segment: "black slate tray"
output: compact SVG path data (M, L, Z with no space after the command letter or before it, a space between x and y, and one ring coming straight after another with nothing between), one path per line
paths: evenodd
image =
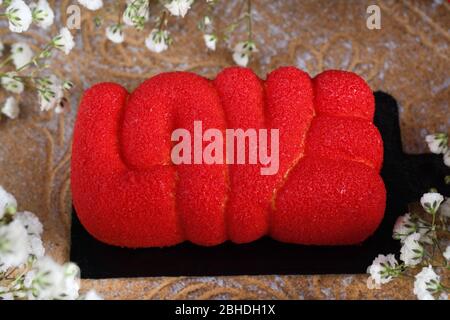
M200 247L187 242L167 248L129 249L114 247L101 243L90 236L80 223L74 210L72 216L70 259L80 266L83 278L149 277L154 276L189 276L295 274L347 274L364 273L378 253L397 253L399 249L399 242L392 239L392 228L397 217L407 212L407 204L416 200L431 187L436 187L442 194L449 195L450 191L444 182L444 176L450 174L449 169L443 164L442 156L429 154L419 155L407 155L402 152L397 103L390 95L382 92L375 92L376 106L375 123L382 135L385 149L384 165L381 174L387 187L387 206L385 216L381 225L374 235L360 245L327 247L294 245L281 243L269 238L264 238L249 244L236 245L229 242L213 247Z

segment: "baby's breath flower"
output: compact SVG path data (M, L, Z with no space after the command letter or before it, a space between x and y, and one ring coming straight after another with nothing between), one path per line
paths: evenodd
M83 6L87 8L88 10L95 11L99 9L103 6L103 1L101 0L78 0L79 3Z
M26 211L22 211L24 212L18 212L14 217L14 219L20 221L27 231L28 236L29 235L34 235L39 236L41 235L43 231L43 227L37 216L34 213Z
M438 300L448 300L449 298L449 294L445 292L443 292L439 295Z
M203 19L203 24L206 26L208 26L212 24L212 21L210 17L209 16L205 16Z
M1 77L1 83L4 88L8 91L18 94L22 93L24 89L24 85L22 81L17 75L18 74L14 72L11 72L7 73Z
M428 192L430 193L426 193L421 197L420 201L422 206L426 212L431 214L435 214L439 208L440 204L442 203L444 199L442 195L436 192Z
M184 17L189 10L193 2L193 0L172 0L166 4L165 5L166 9L174 16L179 16Z
M397 276L400 274L401 270L399 265L393 254L388 254L387 256L379 254L374 260L371 266L368 267L367 271L371 276L371 277L376 284L382 284L387 283L392 280L392 278Z
M204 34L204 36L203 36L205 44L207 48L213 51L215 51L216 48L217 38L214 34Z
M450 167L450 150L447 150L444 155L443 157L444 163L446 166Z
M400 259L404 262L406 266L414 266L420 263L422 260L424 253L423 247L421 246L419 242L421 235L417 232L408 236L404 241L404 243L400 251L401 252Z
M33 56L33 52L29 45L25 43L21 42L20 43L16 43L11 46L11 53L14 65L15 65L16 69L18 69L32 61Z
M36 3L34 3L29 6L32 10L32 16L33 20L36 24L44 29L46 29L52 25L54 21L54 13L53 11L46 0L40 0Z
M18 220L14 220L10 223L5 225L0 226L0 272L3 272L9 269L9 268L18 267L24 264L27 260L29 253L29 245L27 239L27 233L25 228Z
M40 236L30 235L28 236L29 250L29 254L36 258L40 258L44 256L45 254L45 248L44 248L42 240Z
M58 264L49 257L44 257L36 262L31 270L26 274L24 282L24 286L29 289L30 293L29 299L41 299L45 300L52 299L74 299L78 298L78 293L80 285L79 273L79 269L74 263L67 263L62 266Z
M435 134L427 135L425 139L431 152L437 154L445 153L447 151L448 147L448 135L443 133L439 133Z
M423 267L422 271L415 276L414 288L414 292L420 300L434 300L433 294L437 293L441 290L440 277L433 270L432 266Z
M444 258L448 261L450 261L450 245L448 245L445 250L443 254Z
M56 107L59 102L61 101L64 96L64 90L59 79L55 75L51 75L51 76L39 79L37 85L38 93L40 101L41 111L48 111Z
M237 65L245 67L247 66L249 61L249 57L248 54L238 52L234 52L232 56L234 61Z
M442 217L443 216L447 218L450 218L450 198L447 198L441 205L439 209L439 213Z
M436 235L436 232L432 229L430 224L419 218L416 222L416 230L420 235L419 243L429 244L433 244L433 239Z
M21 33L22 32L27 31L32 21L32 14L30 9L23 0L12 0L6 10L5 14L9 22L9 29L13 32Z
M69 81L70 80L66 80L64 81L62 86L64 90L69 91L74 87L74 86L73 82Z
M8 214L13 214L16 212L17 208L17 202L14 196L6 191L0 184L0 221L4 216L5 214L10 213Z
M0 300L4 300L6 301L10 300L14 300L14 295L12 293L8 292L9 289L5 287L0 286ZM1 5L1 0L0 3ZM7 293L2 293L5 292Z
M75 45L75 43L73 37L68 28L64 27L60 29L60 34L55 37L54 37L52 41L55 48L59 49L65 53L66 55L69 54Z
M171 40L170 36L168 31L164 30L153 29L147 38L146 37L145 43L148 49L154 52L159 53L164 51L168 49L168 45L170 44Z
M55 110L55 113L58 114L63 113L64 111L67 107L68 102L67 98L63 97L57 104L54 110Z
M246 41L244 42L239 42L235 47L233 51L233 59L235 63L241 66L246 67L248 64L250 57L253 52L257 52L257 49L255 43L251 41Z
M5 102L1 110L1 112L9 118L12 119L16 119L19 115L20 111L18 101L13 97L8 97ZM1 218L1 211L0 213L0 220Z
M125 25L132 26L140 30L142 30L146 21L148 21L149 17L149 4L148 0L133 0L128 2L128 4L123 14L122 19Z
M416 230L416 225L412 218L410 213L405 214L405 215L398 217L394 226L393 233L393 238L402 242L406 239L406 237L415 232Z
M106 37L111 41L115 43L122 43L124 40L124 35L121 24L116 24L106 28Z

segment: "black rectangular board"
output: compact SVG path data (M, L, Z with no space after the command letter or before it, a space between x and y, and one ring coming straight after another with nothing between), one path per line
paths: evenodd
M351 246L309 246L281 243L266 237L248 244L234 244L229 242L213 247L203 247L187 242L172 247L162 248L129 249L116 247L104 244L93 238L81 225L73 208L72 219L70 256L72 261L78 264L82 271L82 278L98 279L103 278L172 276L202 276L255 275L348 274L365 273L367 268L378 254L398 253L400 246L399 242L392 239L392 229L397 217L407 212L409 203L418 200L422 194L432 187L436 188L442 193L448 196L450 192L449 186L444 184L444 176L450 174L450 170L443 163L441 155L426 154L420 155L408 155L403 152L402 147L397 103L393 97L383 92L375 92L376 108L374 122L381 134L384 142L384 161L381 173L387 189L387 200L385 217L376 232L362 244Z

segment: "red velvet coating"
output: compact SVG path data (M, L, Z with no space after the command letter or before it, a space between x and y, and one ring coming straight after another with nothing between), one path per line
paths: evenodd
M170 246L188 240L200 245L216 245L228 240L238 243L250 242L267 235L284 242L324 245L354 244L362 242L376 230L384 214L386 193L379 171L382 165L383 151L381 136L373 123L374 97L366 82L355 74L342 71L326 71L312 79L305 73L293 67L280 68L269 74L266 80L259 79L250 69L234 67L225 69L212 81L191 73L182 72L164 73L145 81L130 95L121 86L111 83L98 84L86 91L80 105L74 131L72 151L71 185L74 205L81 223L98 240L114 245L128 247ZM193 134L193 122L201 119L204 129L215 128L224 133L225 129L276 128L280 131L280 163L278 174L266 176L260 174L261 165L191 164L174 165L171 161L171 132L177 128L185 128Z

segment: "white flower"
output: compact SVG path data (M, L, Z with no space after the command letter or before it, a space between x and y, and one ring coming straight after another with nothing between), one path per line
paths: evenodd
M444 163L446 166L450 167L450 150L447 150L444 155L443 157Z
M64 112L64 111L67 107L68 101L64 96L57 104L54 110L56 114L60 114Z
M445 292L443 292L439 295L438 300L447 300L449 299L449 295Z
M168 49L168 45L170 41L170 37L168 31L164 30L153 29L147 38L146 37L145 43L148 49L154 52L159 53L164 51Z
M190 7L193 2L192 0L173 0L168 3L165 6L170 13L175 16L179 16L184 17L190 8Z
M9 22L9 29L14 32L20 33L28 30L29 27L32 21L32 13L30 9L23 0L12 0L10 4L6 9L5 14Z
M42 244L41 235L43 231L43 227L36 215L27 211L22 212L18 212L14 217L14 219L20 222L25 228L27 232L28 236L28 242L29 246L30 254L38 258L43 257L45 253L45 249Z
M443 254L444 258L448 261L450 261L450 246L449 244L446 248L446 249Z
M19 94L23 92L24 88L24 85L20 78L18 78L16 73L14 72L10 72L5 74L5 75L1 77L1 83L4 88L9 91L13 93Z
M2 219L5 213L15 213L17 209L17 202L14 196L6 191L0 184L0 219Z
M393 277L399 274L399 272L397 269L399 265L395 258L394 254L388 254L387 256L379 254L374 260L371 266L368 267L367 272L370 273L371 277L376 284L382 284L387 283L392 280Z
M87 8L88 10L95 11L99 9L103 6L103 1L101 0L78 0L79 3L83 6Z
M212 24L211 18L209 16L205 16L203 19L203 22L205 26L208 26Z
M393 233L393 238L402 242L406 239L406 237L415 232L416 231L416 227L415 223L412 219L410 213L405 214L405 215L398 217L394 226Z
M45 254L45 249L43 245L42 239L38 236L30 235L28 236L29 250L29 254L35 256L33 257L39 258L43 257Z
M149 4L148 0L136 0L134 1L128 1L128 4L123 14L122 21L127 25L132 26L138 29L143 29L145 23L149 18Z
M26 262L29 254L29 248L27 238L27 233L25 228L19 221L13 220L12 222L6 225L0 226L0 272L5 271L12 267L16 267L20 266Z
M215 51L216 48L217 38L214 34L204 34L204 36L203 36L205 44L207 48L213 51Z
M243 42L239 42L235 47L233 51L236 52L247 52L249 53L258 51L254 42L250 41L247 41Z
M2 41L0 39L0 58L3 54L4 48L4 45Z
M446 152L448 148L447 143L448 145L448 137L446 134L442 133L439 133L435 134L427 135L425 139L431 152L437 154L445 153Z
M106 28L106 37L111 41L115 43L122 43L124 40L124 35L121 24L115 24L117 25L113 25Z
M8 97L5 102L1 110L1 112L11 119L16 119L19 115L20 111L18 102L17 101L14 97ZM0 214L0 219L1 217L1 212Z
M14 300L14 296L13 293L8 292L9 290L8 288L0 286L0 300ZM7 293L4 293L5 292Z
M19 42L21 43L16 43L11 46L11 53L14 65L15 65L16 69L18 69L32 61L33 56L33 52L29 45L25 43Z
M68 80L66 80L64 81L62 86L64 90L69 91L74 87L74 83Z
M232 56L235 63L241 66L246 67L248 64L250 57L253 52L257 52L257 49L255 44L251 41L247 41L243 42L239 42L235 47L233 51L233 55Z
M434 296L431 294L438 292L440 289L440 277L436 274L431 266L423 267L422 271L415 276L416 279L414 283L414 294L421 300L434 300Z
M25 277L24 284L26 288L30 289L31 294L28 298L35 299L45 300L54 299L65 299L72 300L78 298L78 293L80 286L79 269L74 263L67 263L61 266L54 261L49 257L43 257L34 264L32 270L27 273Z
M439 211L440 215L445 217L450 218L450 198L447 198L440 206Z
M63 51L66 55L69 54L75 45L75 43L73 37L68 28L64 27L65 28L61 28L59 35L53 38L53 46Z
M401 252L400 259L408 266L414 266L420 263L422 259L424 252L423 247L419 244L420 237L420 233L416 232L408 236L404 241L404 243L400 251Z
M103 300L103 298L99 295L98 294L95 290L90 290L84 295L83 300Z
M249 55L245 53L235 52L234 52L232 56L234 61L237 65L245 67L248 65L249 59Z
M43 226L39 219L38 218L34 213L26 211L22 211L24 212L19 212L15 215L14 219L20 221L27 231L28 235L36 235L38 236L42 234L43 230Z
M48 111L56 107L61 101L64 97L64 88L59 79L54 75L39 80L38 85L38 89L40 104L41 111Z
M421 204L425 211L431 214L432 214L436 213L439 208L440 204L442 203L444 199L442 195L436 192L429 192L431 193L426 193L422 196L420 200Z
M63 264L64 275L65 279L65 286L64 295L66 299L68 299L72 300L78 298L79 294L80 284L80 270L78 266L74 263L70 262Z
M43 28L44 29L46 29L52 25L54 21L54 13L52 9L49 5L47 1L48 0L40 0L36 3L34 3L30 5L31 10L32 8L32 13L33 21L35 21L37 25Z

